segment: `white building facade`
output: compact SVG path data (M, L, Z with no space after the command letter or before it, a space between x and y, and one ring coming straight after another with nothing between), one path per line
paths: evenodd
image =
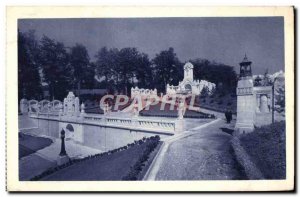
M167 95L186 94L200 95L203 88L206 87L209 92L211 93L216 86L215 84L204 80L194 80L193 76L193 72L194 66L189 62L184 65L184 78L183 80L179 82L178 86L171 85L167 84L166 91Z

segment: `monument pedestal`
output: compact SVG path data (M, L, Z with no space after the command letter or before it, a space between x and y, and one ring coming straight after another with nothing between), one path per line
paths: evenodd
M175 133L179 133L183 132L184 128L184 119L176 119L175 122Z
M254 124L250 122L248 123L236 123L235 128L235 133L240 134L249 133L247 132L252 132L254 129Z
M253 81L252 79L247 77L241 80L239 80L237 90L237 119L235 127L235 133L240 134L251 132L254 130L254 118L256 107L255 103L255 99L253 95Z
M61 155L59 155L57 159L57 165L62 165L68 162L69 162L70 159L68 155L59 156Z

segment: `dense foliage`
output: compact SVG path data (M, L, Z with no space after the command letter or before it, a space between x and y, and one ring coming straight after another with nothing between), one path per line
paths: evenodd
M176 85L183 79L183 67L184 63L180 61L174 49L170 47L157 53L153 59L150 59L148 55L140 52L135 47L129 47L120 49L114 48L109 49L105 47L100 48L98 52L92 56L95 59L91 59L85 46L78 43L74 46L70 47L66 47L63 42L58 42L44 35L39 41L35 36L33 31L25 33L19 31L18 35L19 99L24 97L28 99L41 99L45 96L42 90L49 92L49 99L63 99L67 92L75 89L79 90L82 88L88 89L99 88L105 89L110 93L120 93L129 95L131 87L137 86L141 88L155 88L160 92L164 93L167 84ZM194 65L194 78L199 80L204 79L217 84L217 89L225 94L235 89L237 77L233 67L226 65L205 60L196 59L191 61Z
M286 139L285 120L280 122L276 122L270 125L259 128L255 128L253 132L243 135L240 140L242 145L247 152L251 157L263 174L266 179L285 179L286 175Z
M152 153L159 143L160 139L161 138L157 135L154 137L152 137L148 138L146 148L143 153L139 158L137 162L130 168L130 170L127 175L122 178L122 180L138 180L138 177L145 165L145 161L146 163L149 158L149 155ZM142 143L141 141L138 143Z

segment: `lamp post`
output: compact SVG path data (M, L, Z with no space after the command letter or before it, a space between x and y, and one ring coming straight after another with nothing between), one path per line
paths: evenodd
M59 155L62 156L68 155L67 154L65 148L65 140L64 142L65 136L65 132L62 128L61 133L61 150Z
M63 128L60 133L61 135L61 149L57 159L57 163L58 165L62 165L68 162L70 161L68 160L70 160L65 148L65 132Z

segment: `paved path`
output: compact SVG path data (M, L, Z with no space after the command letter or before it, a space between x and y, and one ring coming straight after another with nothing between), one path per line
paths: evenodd
M52 167L56 167L56 161L59 154L60 150L61 143L59 139L56 139L51 145L34 153L20 159L19 162L19 174L20 180L28 180L33 177ZM99 150L95 149L84 146L77 144L72 141L66 141L66 150L70 158L80 158L85 157L89 155L93 155L102 152Z
M19 160L19 176L20 180L29 180L35 176L50 168L55 167L57 164L56 160L60 152L61 144L61 140L56 138L52 138L48 136L41 135L41 130L38 128L33 120L27 116L23 115L24 116L19 116L19 131L28 135L37 136L48 138L52 139L53 143L51 145L39 150L34 153L27 156L23 157ZM66 150L70 158L81 158L85 157L89 155L93 155L102 152L99 150L95 149L76 143L71 140L66 140Z
M229 125L224 122L226 121L222 119L218 119L212 122L202 125L188 131L177 137L170 138L170 140L165 142L148 173L147 173L144 180L216 180L239 179L245 178L242 173L241 173L233 156L231 151L229 142L232 137L230 133L235 123Z

